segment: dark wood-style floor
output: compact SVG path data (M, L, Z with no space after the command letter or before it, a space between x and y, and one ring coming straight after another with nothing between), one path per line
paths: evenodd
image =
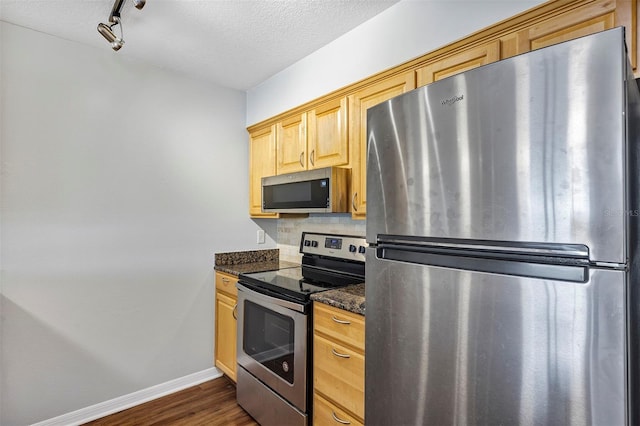
M199 425L216 426L220 425L253 426L258 424L236 403L236 390L234 385L227 377L223 377L206 382L114 414L105 417L85 424L92 426L131 426L172 425L198 426Z

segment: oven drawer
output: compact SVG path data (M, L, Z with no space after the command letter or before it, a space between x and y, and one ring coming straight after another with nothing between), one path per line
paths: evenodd
M364 356L352 349L315 334L314 339L314 390L334 401L339 401L344 408L364 420Z
M221 291L233 296L237 297L237 292L236 283L238 282L238 278L232 275L217 271L215 273L215 283L217 291Z
M365 317L361 315L356 314L324 304L315 302L314 305L314 330L340 342L351 346L363 352L364 352L365 334Z
M313 424L318 425L335 425L340 426L344 425L363 426L363 423L354 416L343 410L325 399L318 394L314 392L313 401Z

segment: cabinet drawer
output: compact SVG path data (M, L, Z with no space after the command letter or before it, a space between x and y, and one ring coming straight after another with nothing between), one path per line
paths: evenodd
M360 418L364 418L364 356L352 349L326 339L321 336L314 335L313 363L314 385L314 390L334 401L339 401L344 408Z
M339 407L326 400L316 393L314 393L313 400L313 424L318 425L335 425L339 426L342 425L363 426L362 422L352 415L343 410Z
M221 272L216 271L215 278L216 290L221 291L233 296L237 297L237 291L236 284L239 279L235 276Z
M365 317L361 315L356 314L340 309L322 303L314 302L314 331L321 333L337 341L351 346L364 352L365 346Z

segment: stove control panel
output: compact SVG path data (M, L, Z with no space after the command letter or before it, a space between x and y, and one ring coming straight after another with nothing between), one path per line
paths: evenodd
M367 246L366 240L364 237L303 232L300 245L300 253L311 254L365 262L365 250Z

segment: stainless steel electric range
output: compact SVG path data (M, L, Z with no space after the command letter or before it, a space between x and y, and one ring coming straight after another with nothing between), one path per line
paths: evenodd
M306 425L310 423L312 377L312 314L310 297L313 293L364 282L364 255L366 243L363 237L304 232L301 239L299 251L303 254L301 266L260 273L240 274L238 283L237 396L238 403L256 420L263 426L276 425Z

